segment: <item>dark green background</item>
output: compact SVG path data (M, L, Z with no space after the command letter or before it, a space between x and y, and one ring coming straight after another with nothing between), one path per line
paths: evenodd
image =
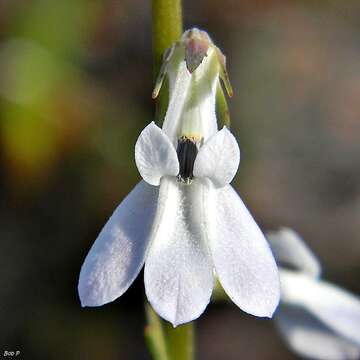
M109 215L140 178L134 163L134 145L140 130L153 119L150 8L148 1L22 0L1 0L0 5L0 300L0 357L4 350L21 350L23 359L107 359L149 359L143 342L144 300L142 273L123 298L101 308L81 309L77 293L77 283L80 267L87 252ZM187 27L196 26L206 29L228 58L228 68L235 96L229 101L233 130L240 144L242 160L234 184L264 231L286 225L294 228L306 239L323 263L325 278L359 294L360 222L360 101L360 9L357 1L319 1L311 8L306 1L263 1L200 0L185 2L184 20ZM277 335L271 321L248 316L233 305L211 304L197 323L196 339L199 359L293 359Z

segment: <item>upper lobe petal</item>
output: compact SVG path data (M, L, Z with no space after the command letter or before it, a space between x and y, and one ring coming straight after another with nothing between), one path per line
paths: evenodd
M237 171L240 160L240 151L235 138L225 126L224 128L211 137L200 149L194 164L194 176L199 177L206 177L210 179L217 188L223 187L231 182Z
M141 133L136 143L135 150L135 160L139 171L144 180L150 184L156 186L160 184L160 180L162 176L169 175L176 176L179 172L179 164L176 151L166 134L152 121Z

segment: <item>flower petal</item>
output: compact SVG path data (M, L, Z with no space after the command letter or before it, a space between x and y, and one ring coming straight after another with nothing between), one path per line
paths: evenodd
M236 174L240 160L240 151L236 139L226 127L211 137L200 149L194 164L194 177L207 177L212 180L215 187L220 188L230 183Z
M301 307L281 304L275 315L275 323L280 333L287 343L290 348L299 355L303 357L314 359L342 360L359 359L360 355L360 347L336 333L329 328L305 309Z
M345 337L355 342L360 346L360 299L347 291L327 282L315 279L303 274L292 271L282 269L280 273L281 285L281 298L284 303L294 305L301 306L305 308L324 323L328 327Z
M219 82L219 67L217 63L217 58L214 49L209 48L207 55L197 69L190 75L184 60L184 49L181 47L174 50L174 63L170 62L168 71L170 87L169 96L169 103L162 128L176 147L179 136L195 136L206 141L218 131L215 107L216 88ZM177 62L180 58L181 62Z
M283 228L278 231L270 232L267 233L267 237L269 241L275 257L278 263L285 266L290 266L315 278L320 276L321 272L321 266L317 258L307 245L296 232L288 228Z
M141 133L136 143L135 150L135 160L139 171L144 180L150 184L156 186L160 184L161 176L168 175L176 176L179 172L179 164L175 148L174 147L164 132L152 121Z
M158 188L149 185L142 180L129 194L117 208L104 227L90 250L81 268L78 289L82 306L99 306L114 300L123 294L135 279L143 265L148 243L149 233L155 216L158 193Z
M175 147L177 145L177 141L179 134L179 130L182 114L188 95L191 82L191 76L186 67L185 61L182 61L178 64L170 64L169 75L169 102L162 128L163 130L170 139ZM177 59L179 49L175 49L175 56Z
M147 297L155 311L162 317L171 322L174 326L194 320L203 312L209 302L213 286L213 269L210 254L205 242L202 217L203 212L202 201L204 186L194 181L190 186L180 183L173 179L163 178L161 181L159 199L159 207L152 235L152 241L145 266L145 285Z
M238 195L230 185L213 192L216 197L216 205L213 210L212 219L208 220L212 227L209 235L211 249L216 272L222 286L232 301L244 311L257 316L271 317L279 301L280 293L277 267L268 244L261 231Z

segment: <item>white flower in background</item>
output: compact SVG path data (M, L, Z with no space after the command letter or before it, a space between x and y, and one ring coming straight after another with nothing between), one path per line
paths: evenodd
M229 184L235 175L239 165L240 153L236 140L226 127L218 131L215 110L215 93L221 76L230 90L224 66L224 57L211 41L206 33L195 29L184 33L182 39L167 52L154 93L156 97L164 76L168 75L170 87L169 103L162 130L151 122L140 134L135 147L135 158L138 169L143 179L120 204L102 230L86 258L81 270L78 288L82 306L99 306L114 300L123 294L134 280L145 263L144 277L147 298L157 313L175 326L195 319L203 312L209 302L213 287L215 272L227 294L242 310L257 316L272 316L279 300L279 282L276 264L266 239L241 200Z
M280 267L281 297L280 305L274 317L277 328L291 349L304 358L328 360L347 360L360 358L360 299L347 291L341 288L320 279L321 268L318 260L308 247L294 231L284 228L277 232L272 232L267 235L279 265L283 264L293 269L291 270Z

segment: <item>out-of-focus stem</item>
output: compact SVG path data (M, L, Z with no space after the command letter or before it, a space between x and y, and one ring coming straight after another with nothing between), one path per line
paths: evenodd
M194 323L192 322L173 328L169 323L165 324L165 331L169 357L172 360L194 360Z
M153 360L170 360L167 347L162 321L147 302L145 305L145 310L147 323L144 331L146 343Z
M145 310L147 323L145 327L145 338L147 346L153 360L194 360L194 324L193 322L178 326L175 329L171 324L164 321L157 315L147 302L145 305Z

